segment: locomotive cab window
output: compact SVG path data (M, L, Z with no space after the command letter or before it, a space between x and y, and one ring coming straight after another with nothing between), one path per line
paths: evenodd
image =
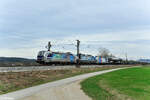
M43 56L45 52L46 51L40 51L38 54L38 56Z

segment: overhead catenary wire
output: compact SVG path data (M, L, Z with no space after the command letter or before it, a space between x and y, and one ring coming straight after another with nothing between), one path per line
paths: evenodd
M108 48L109 50L114 51L114 47L111 47L111 45L109 43L105 43L106 41L94 40L92 41L81 41L82 43L80 45L80 52L86 54L97 55L98 53L99 48L104 47L104 48ZM75 54L76 54L76 49L75 51L77 44L74 42L76 41L68 40L63 41L65 40L60 41L60 40L58 41L53 41L51 46L52 51L67 52L71 52ZM105 44L103 44L104 42Z
M69 41L69 43L66 43L66 40L64 44L64 41L60 42L60 44L57 40L57 42L55 42L51 45L53 50L57 50L57 51L61 50L64 51L68 51L75 52L75 50L73 49L75 49L77 45L73 42ZM96 45L94 47L94 45L89 43L85 43L85 40L81 45L80 47L81 51L81 53L89 53L89 50L92 55L94 53L97 52L97 49L100 47Z

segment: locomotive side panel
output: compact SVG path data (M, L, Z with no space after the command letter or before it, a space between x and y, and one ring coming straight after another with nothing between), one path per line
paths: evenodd
M46 56L45 54L46 58L45 62L47 63L58 64L71 64L75 63L75 56L72 54L65 53L53 52L49 53L51 52L49 52Z

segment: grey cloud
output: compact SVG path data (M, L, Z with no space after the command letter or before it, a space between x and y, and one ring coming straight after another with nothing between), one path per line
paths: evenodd
M11 44L10 48L15 48L20 47L21 43L26 46L35 40L47 38L54 39L58 39L68 37L73 35L74 36L80 37L80 34L87 36L89 33L94 35L98 34L107 34L111 31L115 36L118 31L120 35L125 34L129 31L133 31L137 32L137 35L142 33L142 31L146 30L150 28L150 5L149 7L150 1L148 0L123 0L125 1L117 0L73 0L46 0L40 1L42 0L1 0L0 3L0 43L1 47L8 48L6 44ZM113 49L117 46L114 44L119 44L120 47L122 43L123 44L138 44L142 45L150 42L145 40L129 41L128 39L125 41L106 41L110 43ZM138 32L141 29L141 33ZM130 39L132 37L128 36ZM28 46L31 47L33 46Z
M80 32L87 32L97 30L101 31L105 29L125 29L129 27L133 27L141 25L147 25L150 20L149 19L149 14L147 10L143 9L144 8L147 1L140 2L140 0L132 1L121 2L118 0L109 1L99 0L95 0L91 2L90 0L78 1L80 0L74 1L64 0L57 2L59 1L49 0L45 0L45 2L41 2L38 0L36 2L32 2L28 0L24 1L18 1L7 5L5 10L3 11L7 12L6 16L4 16L5 24L4 22L5 28L9 28L13 31L20 31L22 30L28 32L32 31L36 31L36 32L40 30L42 31L46 29L57 31L58 30L67 31L68 30ZM91 30L86 31L86 29L90 29Z

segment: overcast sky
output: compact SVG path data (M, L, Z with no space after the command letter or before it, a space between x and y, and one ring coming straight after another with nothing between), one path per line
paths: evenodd
M58 51L68 51L75 52L75 46L70 44L76 44L75 40L77 39L81 40L81 52L88 53L96 55L98 48L103 47L107 48L115 55L119 57L124 57L126 52L131 59L143 57L144 58L150 58L150 11L150 0L0 0L0 56L19 57L36 58L36 55L39 50L45 50L45 47L48 41L52 41L53 45L52 50Z

